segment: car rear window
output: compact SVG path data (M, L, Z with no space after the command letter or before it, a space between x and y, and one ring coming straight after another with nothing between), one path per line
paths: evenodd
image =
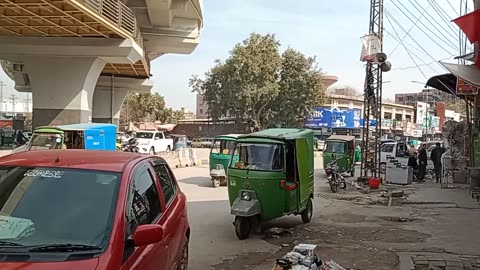
M121 174L97 171L38 167L8 167L0 166L0 241L6 241L25 246L60 244L106 246L109 240Z

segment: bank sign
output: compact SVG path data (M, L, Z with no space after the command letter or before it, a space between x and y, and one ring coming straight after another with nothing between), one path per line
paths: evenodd
M342 109L334 108L335 109L318 107L309 115L305 121L305 126L309 128L319 128L323 127L330 128L360 128L360 123L361 119L360 117L361 111L358 109L340 110Z

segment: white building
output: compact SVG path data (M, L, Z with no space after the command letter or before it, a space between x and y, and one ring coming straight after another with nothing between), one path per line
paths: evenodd
M31 113L32 111L32 102L30 98L21 99L16 96L11 96L7 98L4 97L3 101L0 101L0 111L2 114L11 115L20 114Z

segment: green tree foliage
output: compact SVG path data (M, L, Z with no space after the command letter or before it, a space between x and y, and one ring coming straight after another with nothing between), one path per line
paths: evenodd
M466 105L464 101L462 100L458 100L458 101L446 103L446 107L444 107L448 110L452 110L456 112L456 113L465 114L466 114Z
M280 55L279 49L280 43L276 40L274 35L266 35L252 34L249 38L236 45L230 53L229 58L223 62L219 60L215 61L215 65L206 73L204 80L194 75L190 81L190 85L193 91L203 95L208 105L210 117L217 119L228 116L250 122L251 126L258 130L266 127L277 126L295 126L299 123L297 119L302 119L316 106L320 106L325 99L325 88L323 84L321 71L316 67L314 58L308 57L293 49L288 49Z
M123 104L121 114L121 123L132 122L136 123L141 122L151 122L160 121L163 123L176 123L177 120L184 119L183 112L174 110L170 108L166 108L166 104L163 96L162 96L157 93L152 94L148 93L139 94L139 93L130 92L127 96Z

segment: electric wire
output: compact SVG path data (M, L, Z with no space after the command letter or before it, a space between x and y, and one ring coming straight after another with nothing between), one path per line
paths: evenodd
M433 31L420 21L425 28L427 29L437 37L437 39L432 38L426 31L417 25L416 25L419 30L421 31L442 49L448 53L450 54L451 52L443 46L436 40L442 40L443 41L447 43L444 45L448 45L451 49L452 48L456 51L458 50L457 46L452 42L451 44L445 41L449 39L444 35L442 34L445 39L445 40L442 39L442 38L435 34L435 32ZM390 1L398 8L402 14L403 14L413 23L415 23L410 16L406 14L404 10L403 10L397 5L395 1ZM414 16L413 13L400 2L399 2L401 6Z
M408 31L400 40L402 43L404 40L407 36L415 27L415 26L418 22L425 14L426 13L422 13L416 20L414 24L412 25ZM389 55L393 55L393 54L401 44L399 41L396 46L394 48ZM431 7L431 5L430 4L427 8L427 9Z
M426 14L439 26L445 30L448 30L440 23L421 5L416 2L417 1L408 0L415 9L422 14ZM457 34L455 30L451 31L447 31L443 32L446 33L450 35L453 39L453 40L457 40ZM425 18L433 27L437 27L435 25L430 19L425 16ZM451 25L451 23L447 24L450 25ZM419 7L417 7L417 3ZM431 6L430 4L429 7Z
M446 1L455 13L458 17L459 15L458 11L454 8L454 7L449 0L446 0Z
M457 30L452 24L448 15L446 17L445 15L446 13L442 7L437 4L435 0L427 0L429 4L431 4L433 8L439 16L453 31L457 31ZM439 11L442 10L443 12Z
M417 40L413 38L409 33L408 35L417 46L429 57L434 61L443 69L445 69L446 68L442 66L428 51L419 44ZM406 33L408 33L407 32L403 26L393 17L387 9L385 9L385 13L397 24L400 29ZM451 54L450 56L452 56Z
M415 59L410 52L406 47L404 43L402 41L401 43L407 53L418 69L423 76L427 79L429 79L428 78L423 71L419 66ZM398 38L399 39L400 39L400 35L398 33L390 20L390 17L388 12L386 17L388 21L392 27L392 28L394 32Z

